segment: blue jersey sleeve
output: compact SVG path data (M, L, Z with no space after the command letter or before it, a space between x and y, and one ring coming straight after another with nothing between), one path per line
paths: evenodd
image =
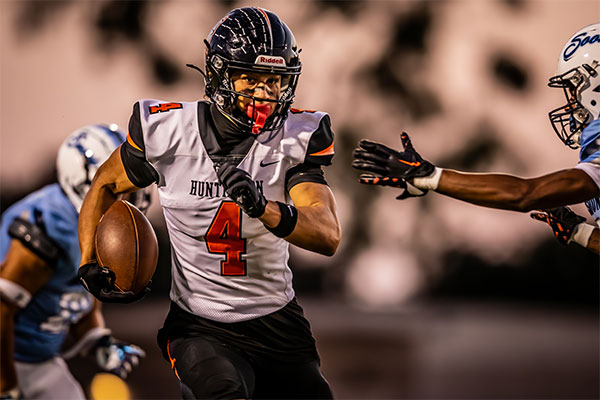
M600 119L596 119L587 126L582 132L580 141L581 145L580 156L580 163L589 162L600 163Z

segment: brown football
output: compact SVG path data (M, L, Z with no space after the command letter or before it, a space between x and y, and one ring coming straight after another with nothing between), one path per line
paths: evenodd
M137 294L147 286L155 271L158 259L158 244L155 233L150 223L143 213L132 204L123 200L119 200L109 207L102 217L98 224L95 236L96 256L99 264L108 268L114 272L116 277L115 286L122 291L131 291Z

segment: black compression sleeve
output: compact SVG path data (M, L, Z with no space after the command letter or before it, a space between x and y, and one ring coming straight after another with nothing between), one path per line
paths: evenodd
M320 165L310 163L309 161L304 163L296 166L287 171L285 180L286 184L286 189L289 193L292 187L300 183L307 182L312 182L327 185L324 175L323 171Z

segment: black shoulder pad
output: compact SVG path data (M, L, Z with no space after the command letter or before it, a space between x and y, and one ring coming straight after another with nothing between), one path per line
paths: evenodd
M145 152L145 147L141 122L140 117L140 105L138 101L134 105L132 114L129 121L129 130L127 139L123 144L120 151L122 162L129 180L135 185L140 188L144 188L153 183L158 182L159 176L156 170L147 162Z
M60 249L56 242L47 235L43 229L25 219L18 217L10 224L8 232L11 237L18 240L31 251L50 265L53 266L59 255Z
M140 155L144 155L145 151L145 147L142 128L140 117L140 107L139 102L136 102L133 107L132 114L129 121L128 132L128 136L126 144L131 149L127 149L131 152L136 152Z
M321 120L317 129L312 135L310 140L308 146L305 158L305 162L307 162L319 165L331 165L334 154L334 134L331 128L331 124L329 116L325 115Z

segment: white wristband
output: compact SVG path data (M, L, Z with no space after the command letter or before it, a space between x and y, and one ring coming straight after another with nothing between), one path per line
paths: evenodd
M571 235L571 239L567 242L569 243L573 241L584 247L587 247L590 238L595 228L594 226L586 223L581 223L574 228L574 233Z
M22 309L26 307L30 301L32 296L29 291L18 284L14 282L4 278L0 278L0 297L14 304L18 307Z
M442 173L443 169L436 167L433 173L427 177L422 177L414 178L412 184L420 189L435 190L437 189Z

